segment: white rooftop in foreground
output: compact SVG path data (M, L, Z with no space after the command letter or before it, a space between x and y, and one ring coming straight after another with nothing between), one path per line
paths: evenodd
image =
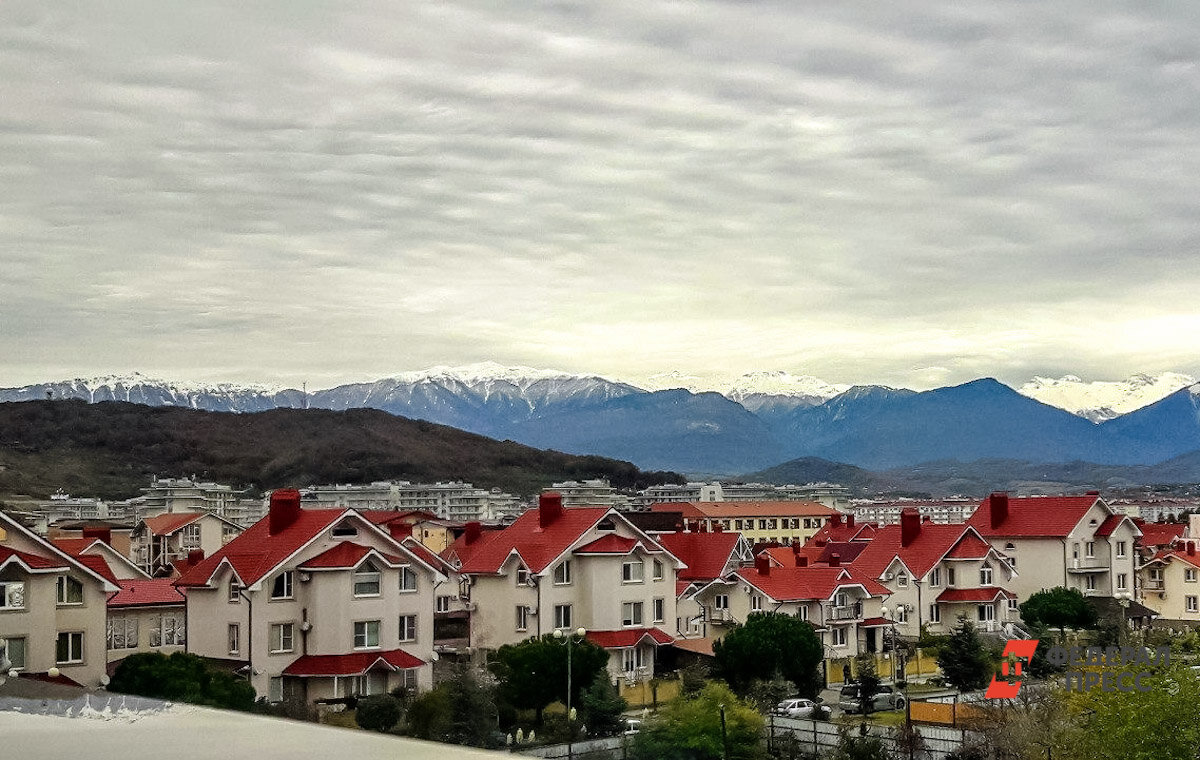
M495 760L512 755L403 738L390 735L189 706L175 706L165 711L110 719L40 715L0 710L1 756L29 760L59 760L65 758L86 758L93 760L205 760L287 760L353 758L357 760L446 760L451 757Z

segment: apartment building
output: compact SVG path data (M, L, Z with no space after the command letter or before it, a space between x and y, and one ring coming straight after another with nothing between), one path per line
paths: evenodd
M1197 541L1192 539L1179 539L1169 548L1160 550L1139 568L1139 588L1138 601L1158 614L1160 623L1173 627L1183 626L1200 627L1200 554L1197 550Z
M139 521L131 533L131 557L139 567L152 576L171 575L173 565L185 559L194 551L201 551L206 556L213 554L227 544L244 530L240 525L208 512L173 512L147 517Z
M705 638L708 633L703 607L695 597L696 593L709 584L753 562L752 546L746 538L737 533L720 531L709 533L685 532L662 533L654 536L658 542L685 565L676 574L676 612L675 631L681 638Z
M0 663L7 669L29 674L47 674L53 670L86 687L97 687L105 673L107 661L105 646L106 596L118 590L117 585L103 575L33 533L0 511Z
M163 478L153 477L149 486L142 489L143 495L131 501L138 517L166 513L209 512L229 519L227 512L239 510L238 502L246 492L224 484L201 481L194 478Z
M1141 533L1131 518L1114 510L1095 491L1084 495L1013 497L1003 493L994 493L982 502L968 523L1008 560L1017 573L1009 582L1009 588L1022 600L1041 590L1061 586L1077 589L1087 596L1133 599L1135 592L1135 543Z
M462 481L452 481L427 484L404 481L378 481L368 484L355 484L312 486L301 490L304 508L350 508L358 510L425 511L441 519L463 522L495 520L521 503L515 496L496 489L487 490Z
M607 479L589 479L581 481L566 481L553 483L548 489L544 489L543 494L556 494L562 498L563 507L586 506L607 506L624 510L629 504L631 498L615 489Z
M715 482L693 482L652 486L645 489L631 499L631 507L643 509L657 503L793 500L818 502L837 511L850 507L850 490L841 485L826 483L810 483L802 485L777 485L757 483L743 484L725 484Z
M855 515L859 522L870 522L880 524L895 524L899 522L901 513L907 509L915 509L923 518L928 517L933 523L954 524L966 523L978 506L978 501L964 498L952 498L940 500L922 500L906 499L886 501L857 501L852 503L847 510Z
M637 682L654 676L655 649L674 640L677 573L684 564L656 540L633 525L616 510L605 506L565 508L557 493L542 493L537 508L526 512L504 530L469 534L446 553L450 561L459 563L472 611L470 646L486 651L558 630L586 629L588 639L609 650L611 676Z
M649 509L656 512L682 512L685 531L734 531L743 535L753 544L772 542L782 544L804 543L836 515L841 514L828 507L814 502L796 501L728 501L724 502L676 502L653 504Z
M271 702L315 700L380 693L399 687L426 688L432 685L433 633L436 587L447 580L433 556L410 537L396 538L377 524L396 513L347 509L302 510L300 492L280 489L272 494L268 515L212 555L190 567L175 584L186 591L187 620L205 622L189 626L186 650L209 658L239 661L257 692Z

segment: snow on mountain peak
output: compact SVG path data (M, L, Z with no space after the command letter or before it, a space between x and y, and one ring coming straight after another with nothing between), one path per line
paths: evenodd
M1122 381L1085 381L1075 375L1066 375L1060 378L1035 377L1020 387L1019 392L1046 404L1060 408L1095 422L1101 422L1154 403L1182 388L1196 384L1196 378L1179 373L1166 372L1158 375L1137 373Z
M827 400L851 388L849 384L833 384L809 375L793 375L785 371L758 371L744 374L734 380L724 393L736 402L753 395L764 395L794 397Z

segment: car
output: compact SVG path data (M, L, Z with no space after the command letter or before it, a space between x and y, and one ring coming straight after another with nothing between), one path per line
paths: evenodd
M904 709L907 701L903 694L896 691L893 686L885 684L879 686L877 692L871 697L870 711L883 711ZM842 687L838 705L845 713L858 713L861 708L861 703L858 684L849 684Z
M771 714L782 717L801 718L808 718L813 717L818 710L818 706L813 700L802 698L793 698L782 701L771 710Z

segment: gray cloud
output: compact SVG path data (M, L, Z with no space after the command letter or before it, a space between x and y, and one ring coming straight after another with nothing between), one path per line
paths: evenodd
M1200 18L1188 3L1124 6L969 3L642 3L592 3L117 4L4 3L0 16L0 351L4 384L130 368L202 379L337 382L444 363L489 359L637 376L672 367L694 373L780 368L841 381L880 381L921 387L988 374L1010 380L1069 371L1100 377L1173 369L1198 374L1200 195Z

